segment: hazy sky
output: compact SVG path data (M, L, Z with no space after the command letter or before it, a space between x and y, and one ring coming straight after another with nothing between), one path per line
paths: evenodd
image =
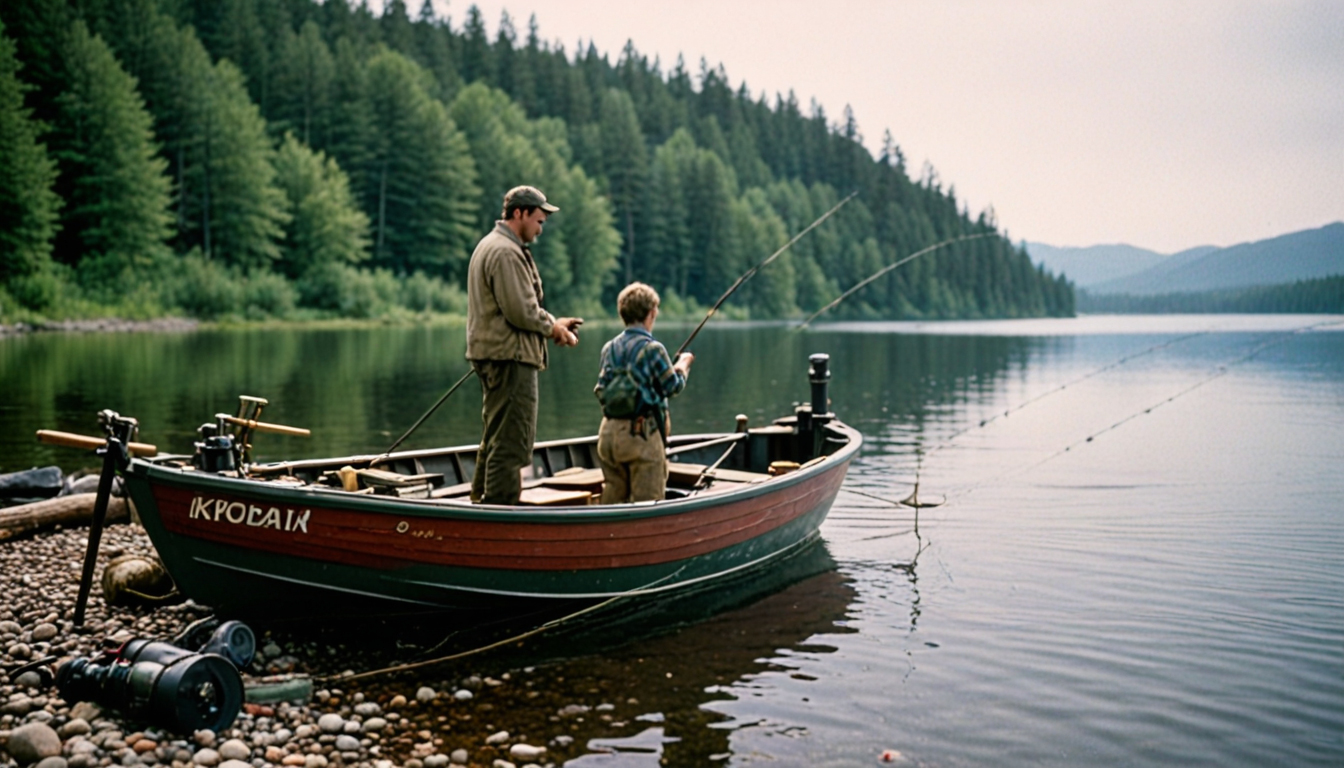
M754 94L794 91L804 108L816 97L833 122L851 104L869 149L876 149L886 128L905 152L912 175L928 161L975 215L990 206L1012 238L1066 246L1122 242L1167 253L1202 244L1231 245L1344 220L1344 0L1314 2L1218 0L927 0L837 0L804 2L797 0L480 0L492 39L505 8L523 37L534 13L543 39L562 42L572 57L577 40L592 41L615 61L627 39L669 69L680 52L694 73L701 58L724 66L734 87L745 81ZM470 2L433 0L459 30ZM413 15L421 5L407 0Z

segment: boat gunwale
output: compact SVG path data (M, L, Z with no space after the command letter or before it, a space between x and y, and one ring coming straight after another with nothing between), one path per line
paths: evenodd
M560 506L514 506L477 504L458 499L419 499L361 495L309 485L298 487L246 478L223 477L215 474L169 467L154 461L133 458L125 473L150 484L214 490L222 494L293 504L300 497L313 506L359 513L412 516L428 518L545 524L571 524L618 521L673 516L773 494L824 475L833 468L845 467L862 445L862 434L856 429L834 418L818 428L837 431L847 438L846 443L820 461L783 475L718 492L657 501L604 505ZM478 448L471 445L448 448L424 449L395 454L388 459L402 459L444 455ZM318 459L270 464L264 466L313 467L376 458L372 456ZM535 450L585 443L596 439L591 436L536 443ZM684 437L712 439L735 433L706 433Z

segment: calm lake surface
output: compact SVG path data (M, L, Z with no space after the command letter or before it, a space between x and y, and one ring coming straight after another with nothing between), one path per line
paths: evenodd
M567 766L870 766L889 748L907 765L1342 765L1344 755L1344 316L1171 316L959 323L832 324L799 334L779 325L712 325L697 339L691 385L673 405L676 431L726 430L738 412L760 425L807 398L807 354L832 355L834 409L867 439L815 549L707 606L586 628L580 644L561 636L536 644L533 657L490 661L571 704L611 704L607 720L592 711L575 730ZM143 440L172 451L188 451L196 427L247 394L270 399L264 419L313 429L312 440L257 437L259 460L385 449L466 370L461 327L340 330L227 330L172 334L37 334L0 341L0 472L56 463L70 471L95 462L87 456L33 442L39 427L90 433L102 407L140 418ZM542 379L541 439L592 433L599 418L591 390L601 342L616 329L588 325L579 348L557 352ZM479 389L469 383L408 441L407 447L473 443L479 436ZM920 512L883 502L908 497L918 477L920 499L946 503ZM539 741L563 730L539 711L528 732ZM689 328L660 324L657 334L675 348Z

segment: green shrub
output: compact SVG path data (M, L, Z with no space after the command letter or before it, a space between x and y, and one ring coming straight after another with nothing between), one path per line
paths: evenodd
M44 312L54 307L62 297L64 287L63 282L54 270L42 270L31 274L12 278L8 284L9 294L22 306L36 312Z
M198 251L192 251L180 259L177 266L165 280L161 294L166 305L178 308L192 316L204 319L213 319L240 310L245 290L242 282L231 271L219 263L203 258Z
M267 271L257 271L248 276L244 282L242 293L245 315L251 319L280 318L289 317L295 308L298 292L294 286L281 275Z
M466 314L466 295L462 289L439 278L428 276L419 270L403 279L400 292L400 305L413 311Z

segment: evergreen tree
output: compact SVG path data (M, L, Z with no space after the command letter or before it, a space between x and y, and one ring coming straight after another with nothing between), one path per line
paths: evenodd
M276 153L277 183L286 196L289 222L286 228L280 267L287 276L297 279L314 268L332 264L354 264L368 258L369 220L359 208L350 189L348 178L334 160L310 149L291 134L287 134Z
M476 169L465 138L448 115L444 105L430 98L424 86L426 72L400 54L384 50L368 62L368 96L373 118L373 128L364 179L365 208L374 224L374 262L404 275L419 269L457 279L465 277L465 264L478 233L473 224L479 194Z
M265 268L280 256L279 240L287 219L284 195L275 184L274 153L257 107L248 99L241 72L225 59L211 69L196 135L193 160L188 166L186 193L193 194L200 245L206 257L248 269Z
M136 91L134 80L124 71L102 39L91 35L83 21L76 21L64 47L63 56L69 78L67 90L58 98L60 117L56 133L57 154L67 194L62 236L58 239L57 258L71 265L94 258L102 262L98 279L105 279L134 267L146 267L166 252L166 241L171 236L170 187L166 161L157 155L150 117Z
M327 146L331 141L332 104L336 65L316 23L310 20L304 23L297 34L286 30L279 50L275 69L274 108L268 116L272 132L293 131L302 142L311 146Z
M0 284L35 273L48 262L57 225L60 200L53 191L57 167L39 140L42 126L32 118L31 111L24 105L24 95L30 88L19 79L20 65L16 56L16 45L6 34L4 24L0 21L0 157L4 158L0 163Z
M647 152L633 103L627 92L612 88L603 93L599 126L603 165L601 171L606 177L616 215L621 224L623 239L623 285L634 280L634 264L636 248L636 219L639 215L647 173Z
M532 121L502 92L478 83L462 89L450 107L451 115L467 137L473 155L480 162L482 194L476 229L483 233L499 215L503 196L510 187L525 183L540 187L562 210L548 221L545 235L533 247L546 287L548 307L566 312L603 314L602 291L610 284L620 245L620 237L614 228L609 201L600 195L597 185L580 167L570 164L565 125L554 119Z

